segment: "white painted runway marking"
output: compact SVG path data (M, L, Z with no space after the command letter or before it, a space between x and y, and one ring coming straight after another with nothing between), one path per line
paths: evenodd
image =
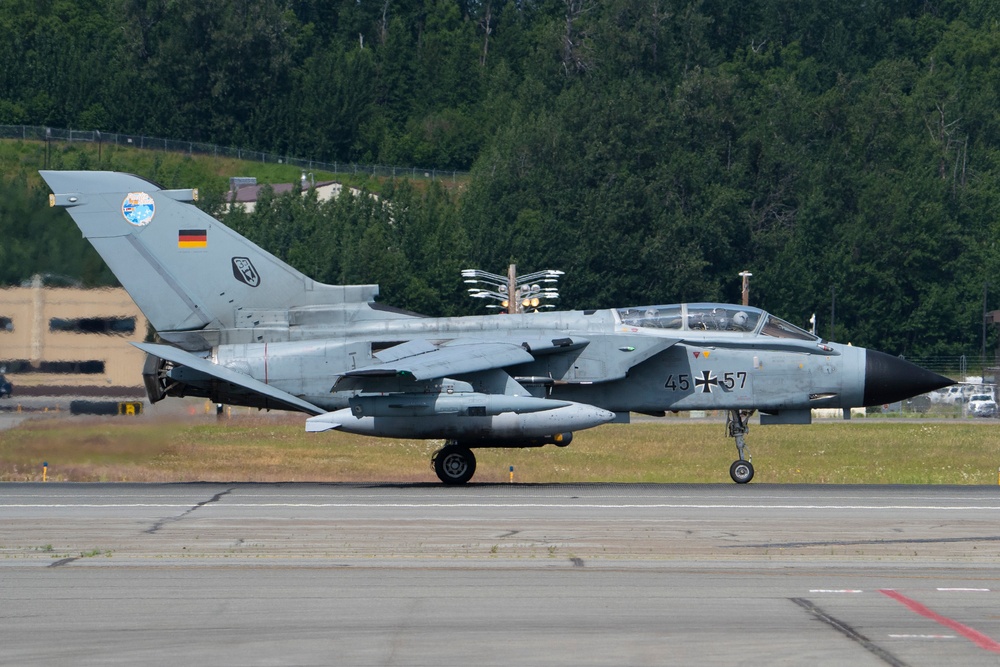
M929 505L920 506L884 505L766 505L744 504L682 504L662 503L644 504L548 503L371 503L352 502L312 503L269 503L265 502L251 503L222 502L213 504L214 507L287 507L398 508L531 508L628 509L699 509L714 510L719 509L738 510L810 510L911 511L917 512L934 511L964 512L973 511L1000 511L1000 506L951 506ZM166 507L188 507L191 503L0 503L0 507L17 508L63 508L68 507L91 508Z
M124 504L18 504L0 504L1 508L190 508L194 502L177 504L160 504L146 503Z
M812 593L829 594L859 594L865 591L858 589L812 589L808 592Z

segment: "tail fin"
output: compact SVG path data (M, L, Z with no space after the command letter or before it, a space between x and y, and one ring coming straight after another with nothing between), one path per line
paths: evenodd
M137 176L115 172L43 171L39 172L54 193L50 198L51 205L64 207L157 331L184 331L235 327L240 309L284 309L301 306L367 303L379 293L376 285L332 286L315 282L189 203L198 197L194 190L166 190Z

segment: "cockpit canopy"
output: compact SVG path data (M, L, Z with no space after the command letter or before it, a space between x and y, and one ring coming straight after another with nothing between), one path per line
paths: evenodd
M800 328L757 308L725 304L711 304L699 303L636 307L617 309L616 313L622 324L629 327L686 331L702 331L731 332L812 341L819 341L818 337Z

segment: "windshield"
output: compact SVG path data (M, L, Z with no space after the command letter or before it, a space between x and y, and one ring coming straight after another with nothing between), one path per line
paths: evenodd
M768 315L768 317L760 332L763 335L781 338L788 338L800 340L818 340L818 337L783 320L772 315Z

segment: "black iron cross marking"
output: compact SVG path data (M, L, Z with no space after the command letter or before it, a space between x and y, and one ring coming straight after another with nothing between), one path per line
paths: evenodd
M695 385L702 387L702 393L712 393L711 385L719 386L718 377L713 376L709 370L702 370L702 378L695 378Z

